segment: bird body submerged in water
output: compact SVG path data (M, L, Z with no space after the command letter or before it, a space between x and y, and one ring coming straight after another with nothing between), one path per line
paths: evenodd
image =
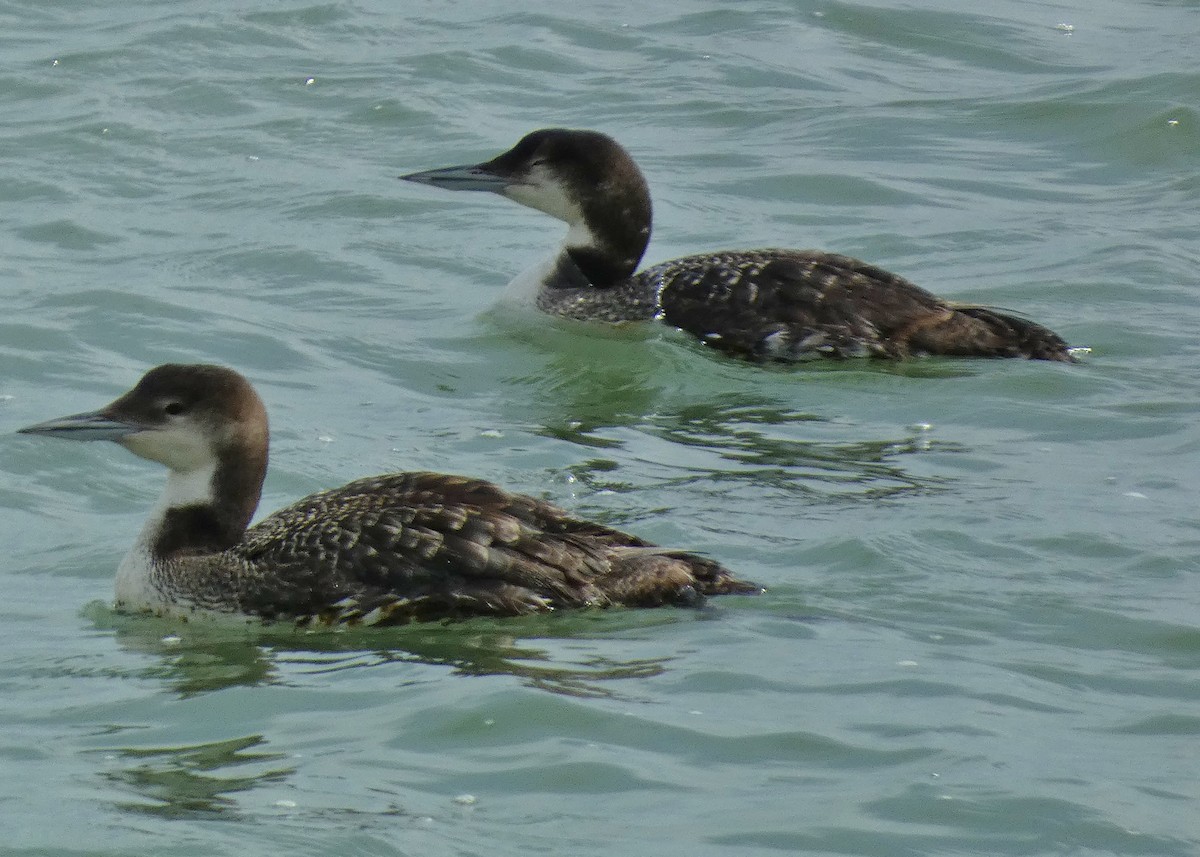
M648 185L632 158L615 140L597 131L545 129L530 133L507 152L480 164L434 169L400 177L406 180L448 189L492 191L565 221L570 228L558 256L541 276L535 301L541 310L564 317L611 322L659 320L693 334L712 347L738 357L762 360L863 357L895 359L924 354L1073 361L1068 345L1051 330L1008 312L945 301L899 276L850 257L813 250L768 249L700 254L669 261L635 273L650 238L652 211Z
M113 440L137 455L166 465L170 472L161 500L117 572L117 606L169 615L220 613L311 623L397 624L415 620L532 613L560 608L618 605L639 606L697 603L704 595L759 592L714 561L687 552L656 547L630 534L575 518L543 501L507 492L484 480L433 473L395 473L362 479L300 500L246 529L257 507L267 466L269 434L265 407L247 380L228 368L202 365L163 365L148 372L135 388L102 409L33 425L20 432L81 440Z

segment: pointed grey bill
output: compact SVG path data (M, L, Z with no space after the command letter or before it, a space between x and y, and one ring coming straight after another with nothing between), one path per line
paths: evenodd
M501 193L510 183L508 179L486 170L481 164L440 168L399 176L403 180L450 190L465 190Z
M142 430L146 427L112 419L99 410L54 419L20 429L18 433L29 434L83 441L105 440L116 441Z

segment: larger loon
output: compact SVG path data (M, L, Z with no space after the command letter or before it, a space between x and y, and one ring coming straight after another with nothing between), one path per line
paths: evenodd
M137 541L121 563L116 578L117 607L183 617L200 613L222 613L311 624L388 624L476 615L512 615L584 606L692 604L706 595L759 592L759 587L736 578L717 562L688 552L660 548L624 532L576 518L543 501L511 493L483 480L425 472L397 473L366 478L303 499L247 529L259 501L268 459L269 423L263 403L247 379L231 369L207 365L163 365L149 371L134 388L102 409L32 425L20 432L79 440L111 440L170 469L164 493Z
M570 227L558 256L541 276L536 303L544 312L577 319L616 322L658 319L697 336L703 342L733 356L760 360L799 360L820 357L870 357L896 359L920 354L1074 360L1064 340L1047 328L1010 313L943 300L899 276L850 257L812 250L765 249L686 256L635 272L650 239L652 212L648 185L629 153L608 135L589 130L543 129L528 134L507 152L480 164L442 168L400 176L406 180L448 189L495 192L566 222Z

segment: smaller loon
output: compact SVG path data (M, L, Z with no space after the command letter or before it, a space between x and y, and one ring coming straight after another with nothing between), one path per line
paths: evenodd
M867 357L896 359L923 354L989 357L1013 357L1074 362L1070 348L1051 330L1011 313L943 300L899 276L850 257L813 250L763 249L687 256L635 272L650 239L652 211L648 185L629 153L608 135L589 130L543 129L528 134L509 151L483 163L417 172L399 178L446 189L495 192L566 222L570 228L557 257L541 276L535 303L544 312L575 319L614 322L661 320L730 355L755 360Z
M715 561L684 551L660 548L627 533L573 517L542 500L507 492L484 480L426 472L396 473L365 478L305 498L247 528L259 502L268 459L268 418L262 401L242 374L220 366L171 364L151 369L132 390L99 410L40 423L20 432L76 440L112 440L139 456L165 465L170 470L161 499L116 573L117 607L175 616L221 613L301 624L400 624L415 620L525 614L559 608L695 604L705 595L759 593L761 588L737 578Z

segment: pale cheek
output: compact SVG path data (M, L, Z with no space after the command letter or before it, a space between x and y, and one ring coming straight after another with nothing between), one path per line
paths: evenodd
M514 201L526 206L536 209L565 222L572 224L582 221L582 214L577 204L565 195L558 186L552 183L511 184L505 191L505 195Z
M186 471L205 466L207 462L212 456L203 440L188 432L174 431L144 431L124 438L121 442L128 450L142 458L158 462L175 471Z
M126 437L119 441L121 445L137 456L148 459L165 463L163 446L159 433L144 431Z

